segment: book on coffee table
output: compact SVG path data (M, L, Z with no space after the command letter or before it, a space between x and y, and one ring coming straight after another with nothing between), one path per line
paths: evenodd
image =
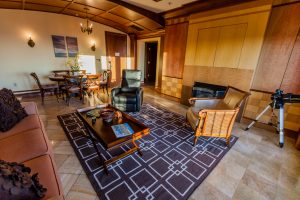
M111 126L111 127L117 138L125 137L133 134L134 132L133 130L128 123L122 123L124 124L120 124Z

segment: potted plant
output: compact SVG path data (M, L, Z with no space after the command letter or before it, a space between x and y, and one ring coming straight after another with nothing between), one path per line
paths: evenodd
M79 56L78 54L73 58L68 57L67 61L66 62L66 66L70 67L71 71L73 74L74 75L78 75L81 67L82 65L79 61Z

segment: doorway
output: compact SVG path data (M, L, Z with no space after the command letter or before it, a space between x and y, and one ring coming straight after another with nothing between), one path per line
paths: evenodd
M105 34L106 50L107 62L111 62L111 82L112 80L111 85L114 86L119 85L121 81L121 74L122 70L127 68L127 36L124 34L117 33L111 32L106 31Z
M146 42L145 45L145 70L144 79L145 83L151 85L155 85L156 77L157 53L158 43L156 42Z

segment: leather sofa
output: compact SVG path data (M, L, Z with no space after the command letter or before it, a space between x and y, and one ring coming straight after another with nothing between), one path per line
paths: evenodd
M47 190L46 194L44 199L64 199L63 195L63 191L61 186L61 182L57 172L53 157L53 153L46 133L41 119L38 113L37 107L35 103L31 102L23 102L22 105L25 109L28 115L11 129L5 132L0 132L0 159L10 162L15 162L22 163L26 166L31 168L31 174L38 173L39 178L41 183Z
M133 112L140 111L143 100L143 90L141 87L141 71L139 70L123 70L122 73L122 80L121 87L117 88L113 88L111 92L111 98L112 105L122 111Z

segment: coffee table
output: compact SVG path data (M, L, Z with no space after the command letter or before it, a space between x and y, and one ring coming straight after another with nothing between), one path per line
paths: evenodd
M120 118L114 118L112 122L108 123L103 121L102 118L98 118L94 124L92 122L92 118L86 115L87 111L88 112L92 110L77 111L78 115L82 119L84 126L88 129L87 133L88 133L87 137L92 140L93 145L95 149L103 164L106 174L108 174L108 165L114 162L135 152L138 151L139 155L142 156L142 153L139 147L135 141L150 133L150 129L146 126L127 114L109 105L108 107L120 112L123 116ZM100 142L106 150L110 150L115 148L119 148L124 145L129 144L133 144L133 148L132 148L127 151L108 160L105 161L97 147L97 142ZM120 138L116 137L111 127L113 125L122 124L124 123L128 123L134 132L132 135ZM93 108L100 111L103 108Z

